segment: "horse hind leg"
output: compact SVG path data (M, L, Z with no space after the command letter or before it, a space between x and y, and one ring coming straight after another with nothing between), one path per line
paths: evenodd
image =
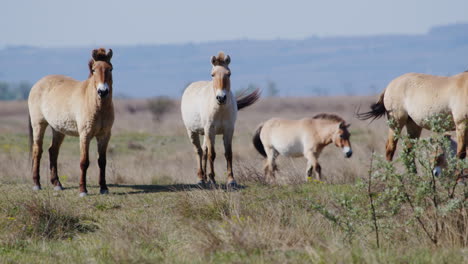
M468 132L467 121L465 120L461 120L463 121L458 122L456 126L457 144L457 157L461 159L465 159L466 155L466 150L468 138Z
M52 143L48 151L49 151L50 169L50 180L53 186L54 186L54 190L61 190L63 189L61 184L59 180L57 169L57 161L60 147L64 139L65 135L53 129L52 130Z
M413 146L413 142L411 142L411 139L417 139L421 136L422 128L415 123L411 118L408 118L406 126L407 133L410 140L406 142L404 152L410 157L409 164L407 164L408 168L414 173L416 173L416 167Z
M265 163L264 170L265 177L267 182L272 182L273 184L276 180L275 173L277 170L276 159L279 154L274 148L270 147L265 147L265 151L267 155L267 159Z
M388 138L386 144L386 157L387 161L392 161L395 153L398 141L397 132L400 133L402 128L403 128L404 124L403 120L398 120L394 118L391 118L389 127Z
M42 156L43 148L42 150L43 144L43 140L44 134L48 124L44 120L41 122L37 122L31 123L33 139L32 146L32 174L34 185L33 190L41 190L40 177L40 161Z

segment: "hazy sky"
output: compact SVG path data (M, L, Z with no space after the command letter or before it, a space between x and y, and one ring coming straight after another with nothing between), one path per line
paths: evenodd
M11 45L58 46L109 45L202 42L217 40L244 39L304 38L312 35L325 36L360 35L395 33L425 33L431 26L468 21L468 0L389 0L385 1L373 0L325 0L321 1L303 0L284 0L280 1L266 0L194 0L190 1L168 0L163 1L137 0L1 0L0 33L0 46Z

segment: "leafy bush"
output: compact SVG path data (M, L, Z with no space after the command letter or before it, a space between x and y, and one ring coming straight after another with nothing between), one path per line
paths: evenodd
M155 121L161 121L165 114L173 109L175 105L173 101L169 98L164 96L159 96L148 100L148 108L150 112L151 112Z
M383 157L372 154L369 176L358 181L355 187L363 193L367 193L368 201L362 201L362 195L346 196L342 195L335 197L334 208L324 206L318 203L311 201L312 208L319 212L327 219L343 230L351 241L357 236L362 238L371 231L375 234L376 243L379 248L382 239L395 240L408 239L412 236L419 238L424 237L435 245L456 246L466 247L468 243L468 188L456 180L467 166L467 162L458 159L454 156L446 155L447 165L441 176L437 177L433 174L434 162L441 148L450 149L450 140L442 134L451 123L444 118L439 116L428 120L436 133L427 138L416 140L400 134L398 136L405 146L399 157L393 162L387 162Z

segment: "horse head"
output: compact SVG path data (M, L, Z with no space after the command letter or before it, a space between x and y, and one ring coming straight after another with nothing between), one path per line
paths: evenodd
M353 152L352 151L350 139L350 134L348 130L349 125L351 124L346 124L345 121L341 121L343 122L340 122L336 131L333 137L333 141L337 147L341 148L346 158L350 158L351 157Z
M222 52L218 52L220 53L216 56L211 56L211 62L212 66L211 74L213 82L213 88L215 92L216 99L219 105L225 104L227 100L227 95L230 90L230 80L231 72L228 66L230 62L230 56L226 55Z
M113 81L112 76L112 71L113 67L110 61L114 52L110 48L107 54L105 48L100 48L92 51L92 58L88 64L90 72L89 77L92 78L93 86L96 90L100 98L104 98L111 94L112 94L112 85Z

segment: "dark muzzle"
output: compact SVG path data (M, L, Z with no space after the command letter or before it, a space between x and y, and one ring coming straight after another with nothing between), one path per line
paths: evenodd
M218 104L225 104L226 102L226 95L223 96L217 95L216 98L218 102Z
M100 98L104 98L109 94L109 90L108 89L102 90L99 89L98 92L98 96L99 94Z

